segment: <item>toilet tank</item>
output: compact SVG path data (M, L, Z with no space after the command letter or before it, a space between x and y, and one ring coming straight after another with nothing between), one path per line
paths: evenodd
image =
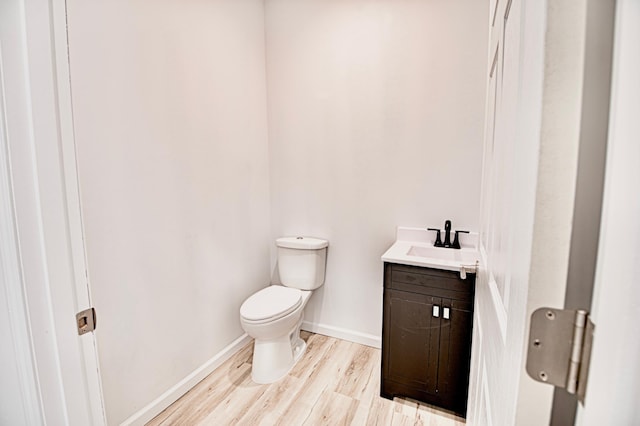
M276 240L278 259L278 269L281 282L284 286L305 290L313 290L323 285L325 277L326 257L328 241L322 239L307 237L284 237Z

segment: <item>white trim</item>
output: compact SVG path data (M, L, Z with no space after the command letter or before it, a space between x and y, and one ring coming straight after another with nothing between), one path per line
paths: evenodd
M11 332L11 340L2 344L11 345L15 356L17 372L20 379L20 388L14 391L21 393L22 407L25 421L29 424L44 424L44 411L41 398L40 388L36 374L36 369L32 341L31 326L25 294L24 281L21 271L21 263L16 232L17 228L14 213L13 186L11 180L10 164L8 152L9 137L6 124L5 88L3 73L2 52L0 47L0 291L4 293L8 304L0 309L5 309L9 318L9 328Z
M13 50L13 56L20 59L5 63L3 80L15 90L5 93L7 143L12 142L7 150L12 193L15 233L19 255L22 282L21 297L12 300L11 304L24 303L24 308L11 306L15 309L25 309L30 324L38 325L29 328L31 348L42 408L43 424L72 424L66 402L72 388L82 393L82 387L63 380L61 351L68 348L65 354L73 351L72 347L61 345L58 331L55 326L54 302L52 298L52 288L64 290L64 285L52 279L51 270L47 261L48 251L43 220L43 198L54 203L57 199L57 193L42 191L39 180L41 171L52 181L49 168L37 161L36 150L49 148L57 133L51 91L52 72L50 66L50 33L48 9L40 2L16 1L11 2L15 13L19 15L15 37L7 40L5 48ZM89 423L79 414L77 423ZM78 412L83 412L84 406L76 403ZM54 234L59 233L62 227L56 225ZM54 247L53 253L63 253L58 247ZM64 268L64 261L55 263ZM54 163L56 157L52 155L50 162ZM41 197L41 193L46 193L47 197Z
M52 25L53 53L56 73L55 78L59 133L59 141L62 163L69 244L74 278L75 300L78 311L92 306L90 288L88 284L88 276L79 188L71 93L71 80L69 60L66 9L66 0L49 0L51 9L50 13ZM79 342L87 389L87 399L95 426L107 424L96 338L94 333L83 335Z
M640 176L638 165L640 157L640 124L637 119L640 108L640 82L637 77L640 72L640 58L637 53L637 42L640 38L640 2L633 0L619 0L616 5L610 113L602 218L596 268L594 295L591 310L595 328L585 403L579 406L576 425L590 426L606 424L619 425L637 425L640 418L637 407L640 384L637 364L640 357L640 343L637 338L637 318L640 311L640 290L635 269L640 261L640 194L637 189Z
M484 412L485 410L486 425L480 425L483 426L493 426L491 403L488 382L486 367L486 364L483 359L482 372L482 397Z
M334 326L307 321L303 321L301 328L303 330L328 336L356 343L380 349L381 347L381 337L375 335L369 334Z
M483 350L484 349L482 323L479 319L481 316L481 308L476 299L474 314L472 344L471 365L469 381L468 399L467 422L472 425L476 423L479 417L480 403L483 390L482 385L482 366L484 365ZM476 374L471 373L476 372Z
M143 425L151 420L210 374L214 370L221 365L251 341L251 338L245 333L183 379L170 388L157 398L146 406L122 422L121 425L132 426Z
M506 346L507 324L507 313L503 299L500 294L494 275L487 266L487 254L483 244L481 242L480 249L481 265L484 265L487 280L487 284L491 298L494 313L501 333L502 343Z

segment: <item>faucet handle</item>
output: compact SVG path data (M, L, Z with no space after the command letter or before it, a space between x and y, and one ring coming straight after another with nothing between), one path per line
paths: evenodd
M459 241L459 236L458 238L459 233L469 233L469 231L465 231L457 230L455 232L454 240L452 246L453 249L460 249L461 247Z
M435 231L437 232L436 239L434 243L434 247L443 247L444 245L441 240L441 233L440 235L441 230L440 229L432 228L427 228L428 231Z

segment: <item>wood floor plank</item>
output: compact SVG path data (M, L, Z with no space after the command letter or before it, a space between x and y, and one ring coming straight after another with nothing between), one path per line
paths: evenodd
M182 425L187 424L192 425L196 424L209 415L223 400L231 395L234 395L237 389L232 383L250 380L251 368L250 364L246 363L230 371L230 375L218 377L214 380L206 383L204 388L190 396L160 424L163 426L176 425Z
M292 398L295 395L302 389L305 384L305 380L289 375L287 377L269 387L252 405L243 415L240 419L240 424L254 425L262 423L267 424L276 424L279 418L281 418L289 406Z
M336 393L327 389L325 389L312 409L309 415L305 420L303 424L308 426L321 425L350 425L358 407L359 401L349 397Z
M329 350L336 344L335 340L323 335L316 334L307 337L305 340L307 344L307 348L305 354L293 368L289 374L295 377L302 378L308 378L323 358L328 350Z
M376 358L374 355L375 349L365 346L357 345L357 349L352 358L341 379L336 385L335 392L360 400L363 396L371 379L370 373L375 367Z
M390 400L381 397L377 397L372 400L366 422L366 426L383 426L390 425L392 421L394 410L394 403Z
M196 424L202 426L218 424L229 425L234 425L239 424L242 417L254 403L258 399L264 394L270 385L258 384L254 383L248 378L237 385L233 392L227 395L221 402L217 403L214 409L210 411L206 417Z
M418 403L418 406L416 416L416 425L435 426L461 426L466 424L465 419L447 411L441 410L429 405Z
M355 348L354 343L335 339L331 339L331 345L327 350L322 358L317 362L307 378L305 385L292 399L287 409L283 414L283 421L277 423L286 426L293 424L299 425L303 423L319 400L321 395L327 388L331 389L339 379L340 375L347 367L347 361Z
M189 422L193 423L198 421L200 417L204 417L218 401L234 392L233 382L240 380L250 380L251 366L247 361L251 359L253 352L253 344L248 344L178 400L146 425L152 426L182 424Z
M452 414L412 400L396 399L392 401L380 397L380 350L317 334L301 332L301 336L307 343L307 351L286 377L276 383L265 385L255 384L251 379L251 363L253 352L253 344L247 345L150 422L147 426L160 426L185 425L189 426L224 425L272 426L329 425L387 426L391 425L464 426L464 419Z
M372 354L367 371L362 372L363 377L366 376L366 383L362 393L359 397L360 401L359 407L353 422L354 425L361 425L370 424L369 417L374 400L381 399L379 395L380 387L380 366L381 358L380 350L372 348L368 348Z
M394 410L392 417L391 423L389 423L393 426L413 426L415 422L415 418Z
M395 401L394 408L394 412L407 416L411 418L415 418L417 413L418 403L412 400L408 399L403 399L397 398L393 400Z

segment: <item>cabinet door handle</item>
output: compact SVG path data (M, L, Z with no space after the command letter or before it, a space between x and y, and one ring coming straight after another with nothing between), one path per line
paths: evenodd
M440 313L440 307L438 305L434 305L433 308L432 313L433 317L439 317Z
M443 318L446 319L450 319L450 308L446 307L444 307L443 310Z

